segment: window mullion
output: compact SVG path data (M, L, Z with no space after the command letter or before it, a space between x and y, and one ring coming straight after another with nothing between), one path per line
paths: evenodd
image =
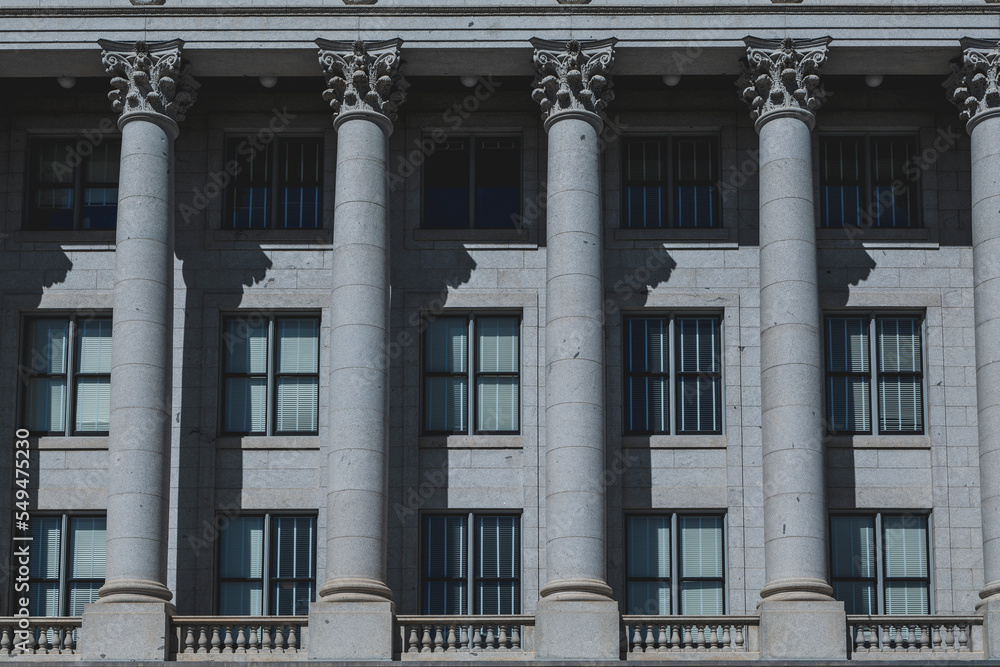
M466 607L466 613L471 614L475 614L475 576L476 560L479 555L475 547L475 519L474 514L470 512L467 516L467 547L466 556L467 572L466 576L467 584Z
M885 568L887 563L885 549L883 532L882 513L876 513L874 519L876 547L876 582L877 602L876 609L884 614L886 612L885 603Z
M680 380L676 371L677 365L677 347L675 339L677 330L676 321L676 315L672 314L668 320L668 329L667 336L668 340L667 369L668 379L667 386L670 394L667 398L669 423L664 431L669 435L679 433L676 425L677 401L681 398L678 387Z
M680 550L682 546L679 533L679 521L676 513L672 513L670 521L671 531L670 547L671 551L670 568L671 615L679 615L683 612L680 608Z
M272 615L270 604L271 576L271 569L270 565L271 555L271 514L265 514L263 524L262 553L262 571L261 575L262 591L262 604L261 611L262 615Z
M465 431L466 435L472 435L478 432L476 405L478 398L475 384L478 346L475 315L470 315L468 319L467 376L466 406L467 410L467 423Z
M76 317L69 317L67 327L67 342L65 375L66 379L66 403L63 407L64 423L64 436L71 436L74 432L75 409L73 407L75 399L75 376L74 372L76 340Z
M265 398L265 435L273 435L275 431L275 416L277 409L277 394L275 386L276 357L278 353L278 347L275 337L276 333L275 318L269 316L268 321L266 346L267 350L266 357L266 375L265 390L267 394Z
M61 532L59 562L59 608L57 613L62 616L68 615L68 580L70 568L69 557L70 551L67 544L69 537L69 518L65 513L61 515Z

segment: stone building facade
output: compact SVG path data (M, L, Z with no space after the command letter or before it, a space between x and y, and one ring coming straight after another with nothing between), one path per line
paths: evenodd
M0 0L0 72L10 92L0 102L0 410L2 515L0 654L29 660L40 654L87 660L262 659L358 660L887 659L1000 659L1000 52L996 4L966 0L887 2L603 0L289 0L285 2Z

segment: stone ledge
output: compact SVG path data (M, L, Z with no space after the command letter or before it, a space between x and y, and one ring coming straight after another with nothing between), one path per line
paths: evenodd
M721 228L699 229L681 229L671 228L643 229L617 228L613 230L614 241L637 241L646 240L670 242L683 242L728 241L732 239L732 230L726 227Z
M108 450L108 436L43 436L35 438L36 442L36 448L40 450Z
M826 436L825 441L827 447L838 448L869 449L929 449L932 444L930 436L922 435L839 435L835 436Z
M501 435L476 435L472 436L456 435L449 436L420 436L419 441L419 447L425 448L472 449L523 449L523 436Z
M623 436L621 442L623 448L675 449L727 449L727 437L723 435L658 435L656 436Z
M320 436L228 436L216 438L215 443L216 449L243 449L266 450L320 450Z

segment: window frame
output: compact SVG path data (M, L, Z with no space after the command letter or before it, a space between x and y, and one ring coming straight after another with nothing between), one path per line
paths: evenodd
M823 384L824 418L827 436L881 436L896 437L923 436L927 434L928 402L926 381L927 377L927 317L924 311L823 311ZM883 375L894 377L919 377L921 394L920 407L921 430L912 432L896 431L883 431L880 425L881 420L879 382ZM917 319L919 323L921 360L920 373L885 373L881 371L881 354L879 342L878 321L887 319ZM859 377L866 376L869 389L870 428L866 431L833 430L830 421L829 384L828 379L832 377ZM828 370L830 343L827 338L828 334L827 322L832 319L866 319L869 350L869 370L866 374Z
M425 581L460 581L460 578L428 577L424 575L425 569L424 548L425 542L424 521L425 517L459 517L465 519L467 544L466 549L467 556L465 581L467 588L466 601L469 616L479 616L474 611L476 607L476 583L480 581L516 581L519 593L518 603L519 613L524 613L524 564L523 513L519 511L501 510L463 510L448 509L421 512L419 520L418 563L419 580L418 601L418 608L423 610L427 601L425 597ZM478 554L475 536L476 519L483 517L515 517L518 523L519 559L519 571L516 579L501 578L497 579L476 577L476 566Z
M58 311L53 313L39 312L28 313L22 318L21 329L21 347L19 355L22 370L19 381L19 404L17 413L26 425L32 423L27 412L29 403L30 380L36 378L66 378L66 397L63 409L64 429L59 431L32 429L32 435L44 437L105 437L109 435L109 431L76 430L76 381L78 377L93 378L107 377L110 385L111 373L81 373L76 370L77 358L76 350L78 329L77 325L79 321L107 320L111 322L113 348L113 314L107 311L81 312L70 312ZM34 349L28 335L32 322L42 320L67 321L67 330L66 373L62 374L41 373L33 371L29 355L33 356Z
M681 586L686 581L718 581L722 582L723 600L723 615L730 613L728 534L727 510L648 510L627 512L624 517L623 570L624 594L624 605L626 610L630 610L630 582L666 582L670 591L671 616L687 616L681 609ZM683 544L679 526L681 517L715 517L721 519L722 535L722 577L687 577L682 575L682 554ZM658 518L669 517L670 533L670 577L635 577L629 576L631 524L630 520L635 517ZM644 611L641 615L653 615Z
M272 511L240 513L234 516L219 514L224 518L226 527L234 519L262 518L262 545L261 564L262 574L261 578L247 578L223 577L221 539L215 539L215 569L213 573L215 584L213 588L213 607L216 615L221 615L221 588L224 583L250 583L260 581L262 589L261 607L262 611L261 617L279 615L272 608L271 586L280 581L306 582L313 581L311 604L315 602L318 591L318 569L317 560L319 548L318 513L308 511L280 510ZM312 561L312 578L284 578L276 576L272 565L275 560L275 551L278 545L273 541L274 533L272 527L274 518L304 518L313 520L314 538Z
M107 519L107 514L90 511L65 510L67 511L41 511L32 513L32 521L42 518L59 518L59 576L55 578L40 578L30 577L28 583L31 591L36 583L54 582L58 585L59 613L55 616L42 618L73 618L68 615L69 610L71 583L98 583L97 579L75 578L71 576L73 561L73 537L71 526L74 519ZM15 580L10 578L10 604L13 610L17 607L17 599L24 596L14 590ZM18 543L11 541L11 563L15 562L14 553ZM102 586L107 580L106 576L100 582Z
M242 315L237 311L222 313L219 326L220 341L219 382L218 433L220 437L278 437L315 436L319 435L320 416L320 380L323 370L321 361L322 339L322 318L321 313L312 312L288 311L261 312L255 311ZM231 320L249 320L260 318L267 320L267 331L266 370L264 374L256 373L232 373L226 371L226 356L227 352L226 325ZM317 321L317 373L278 373L277 321L284 319L313 319ZM279 377L315 377L317 384L316 410L317 418L317 428L312 431L280 431L277 427L278 395L278 381ZM230 431L226 429L226 388L227 380L233 378L260 378L265 377L265 428L263 432L251 431Z
M929 510L860 510L858 511L830 511L827 522L828 542L827 554L829 575L831 586L838 581L851 582L873 582L876 594L876 614L884 615L886 607L886 587L889 581L918 581L927 583L928 599L928 616L935 614L934 562L933 553L934 536L933 531L933 513ZM906 517L908 516L923 517L926 523L927 578L907 577L889 577L885 575L888 569L888 551L885 547L885 517ZM850 518L871 518L873 523L875 558L875 577L835 577L833 567L835 545L833 522L837 517Z
M619 229L633 231L638 230L661 231L695 230L699 231L723 229L722 201L720 185L721 179L721 138L719 132L670 132L672 133L628 134L622 137L619 186L620 198L620 222ZM682 182L676 177L677 167L677 159L675 139L707 140L712 143L711 149L715 167L715 178L704 182L696 180ZM676 188L682 185L708 185L712 187L712 196L714 215L710 226L680 226L678 220ZM627 187L658 185L663 187L665 195L661 215L664 225L651 227L630 225L626 210L627 202ZM629 181L628 176L628 148L630 144L642 141L657 141L660 147L661 173L664 177L658 181ZM667 155L665 165L663 155Z
M725 391L726 387L724 313L713 311L681 311L651 313L636 311L624 312L621 321L621 355L622 381L621 392L622 414L622 433L623 437L694 436L724 435L725 431ZM630 377L667 377L670 395L668 399L668 428L666 432L639 430L629 430L628 423L627 383ZM680 347L678 339L680 332L676 324L677 319L716 319L718 328L718 371L714 373L683 372L679 370ZM682 397L679 387L681 379L685 377L699 377L703 375L719 378L717 392L719 428L711 431L682 431L678 426L679 402ZM627 370L630 346L626 331L626 323L630 321L667 319L668 357L667 373L631 372Z
M912 217L916 220L906 226L881 226L876 224L874 192L876 185L873 172L871 147L873 139L906 139L910 141L911 159L901 163L901 167L920 155L920 139L919 132L895 131L848 132L819 132L818 137L817 156L819 167L818 179L819 195L816 202L820 212L817 217L819 229L842 230L851 227L882 230L906 230L925 229L922 201L922 170L918 170L916 179L908 178L908 173L903 173L899 179L912 188ZM860 225L845 224L841 225L829 224L826 217L824 203L824 187L848 184L841 179L835 179L828 181L824 179L824 159L823 150L825 142L832 139L862 139L864 154L864 173L860 180L862 189L863 207L860 212Z
M420 192L420 219L419 230L443 231L457 233L482 231L497 232L514 232L520 228L518 221L522 220L525 188L524 138L522 133L500 132L468 132L457 134L448 134L444 141L439 142L434 138L438 132L423 131L420 135L420 142L428 140L435 144L435 153L439 144L454 140L467 140L469 144L468 212L469 224L465 227L451 227L429 226L427 220L426 173L428 160L425 156L421 169ZM476 189L476 142L481 139L511 139L517 142L518 186L518 207L514 213L511 226L500 228L479 226L476 214L477 210Z
M420 407L421 435L432 437L463 436L521 436L523 421L523 355L524 351L523 340L524 319L522 312L502 311L494 312L488 311L462 312L429 314L422 317L420 335ZM518 392L517 430L493 431L479 429L478 420L478 381L479 376L500 377L511 377L512 373L479 373L478 368L478 318L504 318L517 320L518 346L517 382ZM445 319L466 319L468 345L467 354L467 369L465 373L443 372L427 372L425 364L426 350L425 346L430 322ZM425 379L429 377L465 377L467 385L466 408L466 429L461 431L437 431L428 429L426 410L427 392Z
M121 179L113 183L105 181L86 181L85 170L93 154L93 150L86 156L76 153L81 158L80 163L72 167L73 175L71 186L73 190L72 215L72 226L68 229L54 229L31 224L32 212L37 208L33 205L32 196L41 188L55 183L41 181L34 168L34 160L41 145L48 143L85 143L93 148L108 143L117 143L120 164L122 139L120 135L104 137L96 144L79 135L67 134L41 135L35 134L28 136L25 167L26 185L24 196L24 204L20 230L27 232L45 232L49 233L68 232L114 232L117 228L117 202L115 208L115 225L109 228L93 227L89 228L83 227L84 189L88 187L113 187L119 190Z
M282 134L263 146L269 152L267 166L269 170L266 187L270 197L266 223L263 227L243 227L235 225L235 217L239 209L233 200L238 177L229 174L230 178L223 189L223 199L221 225L222 230L232 232L301 232L318 231L324 228L324 211L325 139L324 135L306 133ZM308 140L316 142L318 159L317 184L319 199L317 209L317 225L313 227L295 227L281 226L280 195L281 188L288 182L281 176L282 152L287 142ZM228 131L223 138L224 167L235 162L239 165L238 175L248 168L252 161L239 154L239 148L251 135Z

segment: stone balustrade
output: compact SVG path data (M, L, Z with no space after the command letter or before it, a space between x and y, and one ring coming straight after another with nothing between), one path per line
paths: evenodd
M227 659L228 655L235 659L246 659L247 654L279 655L282 659L306 659L307 616L237 617L174 617L171 624L175 645L173 650L177 660Z
M938 659L960 659L983 660L982 625L984 619L980 616L948 616L938 615L922 616L858 616L852 615L847 618L850 643L853 652L852 659L881 658L883 654L891 653L893 658Z
M506 659L529 658L533 656L533 642L534 616L398 616L397 621L398 635L400 643L399 652L402 659L441 658L443 654L457 657L463 655L480 659L491 655L502 656Z
M685 659L700 654L711 655L718 659L718 653L728 653L727 657L759 658L759 618L755 616L724 616L712 617L690 616L649 616L625 615L623 621L628 659L636 659L648 656L660 658L667 652L685 652Z
M25 643L26 651L16 647L20 642L16 634L21 619L3 616L0 620L0 657L24 658L44 656L61 660L79 659L78 647L81 617L28 617L29 640Z

